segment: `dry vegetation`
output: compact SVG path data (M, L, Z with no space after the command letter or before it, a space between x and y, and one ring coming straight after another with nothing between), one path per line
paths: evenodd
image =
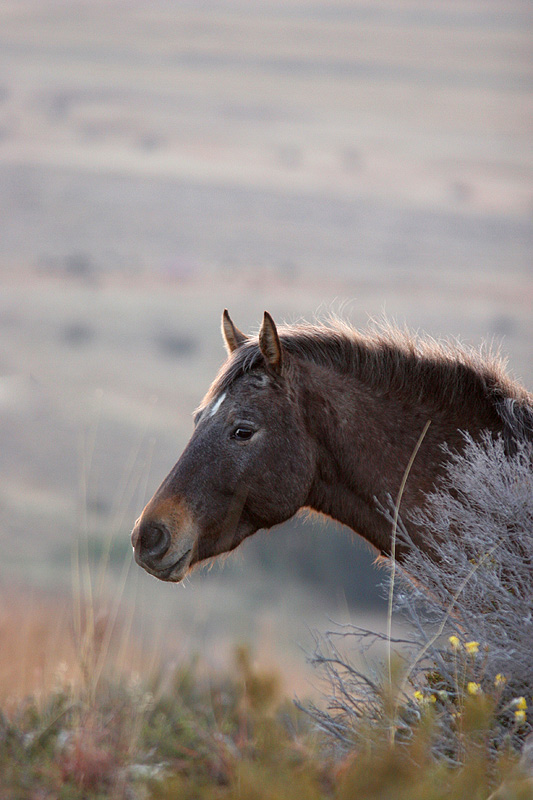
M368 725L363 745L339 759L326 752L309 723L280 692L277 675L257 671L246 649L237 650L231 675L200 678L195 661L168 674L141 679L130 672L116 672L109 663L96 686L92 681L72 683L59 671L54 688L13 705L0 715L0 789L3 800L68 798L74 800L104 800L197 798L201 800L285 800L289 798L337 800L396 798L400 800L463 800L466 791L473 797L486 798L493 788L505 786L495 797L524 800L531 796L531 783L520 769L518 756L509 749L492 758L485 739L492 717L487 698L469 698L462 712L462 740L465 766L452 767L434 758L431 745L438 734L438 713L427 703L412 722L409 742L391 742ZM383 696L383 713L397 698Z
M510 458L501 442L488 439L480 443L468 441L464 456L451 459L446 485L431 497L425 523L444 539L441 565L414 551L407 568L396 573L398 604L412 625L405 639L394 640L349 626L329 635L312 658L327 679L328 705L293 704L283 695L278 675L258 669L247 648L237 648L231 673L205 674L197 659L170 670L156 660L151 669L134 645L129 624L119 624L118 605L105 616L99 615L89 567L82 569L72 620L72 640L65 636L65 619L61 620L62 639L48 619L48 643L32 614L33 643L26 629L21 640L32 650L25 669L41 681L41 690L21 699L29 684L11 676L14 694L6 696L0 722L2 798L117 798L197 798L201 800L281 800L287 798L435 800L464 797L527 800L533 789L530 755L532 675L531 571L533 450L529 442L520 443ZM393 656L362 669L345 654L346 643L355 641L368 658L369 645L385 638ZM12 637L5 618L2 635ZM401 526L400 534L408 539L408 527ZM4 668L4 696L9 678Z
M533 730L531 712L533 685L533 612L531 601L533 594L533 429L529 430L528 437L520 442L512 456L505 452L503 441L487 437L478 443L467 437L465 454L452 456L444 486L429 496L427 510L415 516L439 542L439 562L414 547L405 564L391 572L398 610L408 624L400 641L396 641L398 652L396 665L389 654L388 676L361 669L348 656L350 643L367 652L386 637L350 624L329 633L311 658L316 666L326 672L332 691L327 710L311 707L310 712L321 728L338 740L339 747L351 749L371 728L389 740L411 740L414 723L432 708L435 714L432 749L436 759L457 766L470 757L464 731L475 717L486 752L494 757L507 750L519 752ZM409 525L400 524L399 536L409 544ZM393 515L384 510L393 525Z

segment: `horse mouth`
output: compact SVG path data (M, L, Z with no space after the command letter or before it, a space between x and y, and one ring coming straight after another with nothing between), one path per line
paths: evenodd
M143 568L152 575L160 580L168 582L178 582L184 578L187 570L183 568L188 566L188 559L191 552L192 548L188 548L173 564L163 569L149 568L146 565L142 564Z

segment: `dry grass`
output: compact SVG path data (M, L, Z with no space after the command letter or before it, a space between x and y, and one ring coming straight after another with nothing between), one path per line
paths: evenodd
M0 598L0 702L8 707L15 705L28 695L44 697L64 683L80 686L84 679L84 659L96 665L103 655L104 666L125 674L145 673L153 659L129 631L124 615L115 623L113 637L108 635L112 609L111 604L102 603L100 609L95 613L90 645L87 640L87 620L90 616L86 609L82 616L82 637L77 642L71 598L37 591L25 592L20 586L3 588ZM102 653L105 645L108 652Z

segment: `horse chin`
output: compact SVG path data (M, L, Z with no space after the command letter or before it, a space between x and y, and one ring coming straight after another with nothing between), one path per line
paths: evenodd
M170 582L177 583L183 580L190 571L192 558L191 556L192 548L190 548L178 558L171 561L167 565L155 567L150 567L142 562L138 562L149 574L164 582Z

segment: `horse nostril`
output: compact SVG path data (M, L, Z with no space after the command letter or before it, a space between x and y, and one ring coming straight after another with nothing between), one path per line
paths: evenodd
M170 534L167 528L162 523L149 522L141 528L139 539L141 552L143 556L153 559L162 557L169 547L170 543Z

